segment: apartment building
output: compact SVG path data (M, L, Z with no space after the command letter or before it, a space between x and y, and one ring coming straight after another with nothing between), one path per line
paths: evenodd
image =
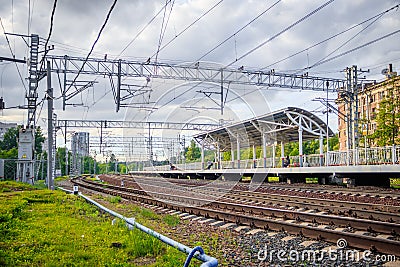
M377 121L376 121L382 99L388 99L390 102L393 97L393 101L400 96L400 77L393 70L391 63L388 68L382 71L382 72L386 77L384 81L373 84L365 84L357 88L358 99L357 103L358 109L358 147L369 147L377 145L372 140L367 137L370 136L377 130ZM348 140L346 119L349 113L349 107L339 93L337 101L338 105L339 115L338 127L339 133L340 150L346 150ZM400 112L398 109L396 112Z

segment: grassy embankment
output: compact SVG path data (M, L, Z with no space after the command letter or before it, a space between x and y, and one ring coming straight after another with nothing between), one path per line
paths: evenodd
M78 197L58 191L38 190L29 185L12 182L0 182L0 266L157 266L182 266L186 255L141 232L135 228L132 232L120 221L115 225L111 224L112 217L101 213L94 207ZM129 206L129 216L134 216L136 220L144 224L158 225L158 229L179 225L179 218L170 215L162 216L140 207ZM111 205L120 205L121 198L116 197L102 197Z

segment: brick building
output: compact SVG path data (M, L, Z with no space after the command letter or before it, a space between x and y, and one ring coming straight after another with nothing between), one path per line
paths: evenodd
M357 88L358 92L358 127L358 141L359 147L366 147L377 146L370 140L366 137L369 136L377 129L377 124L376 119L381 101L390 95L390 97L397 96L400 94L400 76L397 76L397 73L392 71L392 65L390 64L388 69L384 71L386 78L384 81L374 84L364 84L364 86ZM341 116L339 115L338 125L340 149L342 151L347 149L347 125L345 119L348 114L349 110L348 106L341 96L340 93L337 100L339 113L344 114Z

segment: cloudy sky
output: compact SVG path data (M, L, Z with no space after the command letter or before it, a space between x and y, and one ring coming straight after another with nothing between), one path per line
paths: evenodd
M400 60L400 34L396 33L350 53L346 52L399 30L400 18L398 8L392 9L400 1L390 0L339 0L333 1L297 0L166 0L118 0L91 57L119 59L146 61L149 57L162 63L189 64L194 62L215 67L229 66L235 68L274 70L278 72L297 73L307 72L314 76L344 78L344 68L354 65L371 72L365 74L368 79L384 80L381 70L392 62L395 70L399 70ZM214 101L220 96L212 93L208 99L203 92L218 92L219 84L190 84L179 81L151 80L148 84L145 79L125 79L126 84L142 86L150 91L143 96L132 99L131 103L147 103L123 109L116 113L108 77L80 76L78 80L97 80L95 85L69 101L66 111L62 111L60 99L55 104L57 116L62 119L82 119L200 121L237 120L259 115L288 106L296 106L311 110L321 110L321 104L312 100L317 97L325 97L326 93L273 88L259 88L252 86L232 86L227 97L226 113L221 116ZM55 10L53 28L49 44L55 47L49 54L86 57L99 32L113 1L109 0L70 0L58 2ZM49 33L51 14L54 2L50 0L0 0L0 17L5 32L23 34L38 34L44 42ZM8 107L26 105L24 86L27 87L27 65L18 64L22 80L14 63L0 62L0 92ZM8 36L8 43L2 27L0 30L0 57L29 58L29 51L22 37ZM1 112L1 121L11 121L26 124L26 110L8 109ZM38 107L38 123L43 124L42 119L47 117L46 105ZM59 78L55 73L52 78L56 97L60 96ZM39 101L43 98L46 84L44 80L38 85ZM331 126L334 130L337 124L335 116L331 115ZM318 12L311 12L322 6ZM319 65L322 60L328 61ZM157 54L158 47L162 48Z

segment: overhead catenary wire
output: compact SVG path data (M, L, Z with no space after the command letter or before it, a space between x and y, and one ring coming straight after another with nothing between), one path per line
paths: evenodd
M86 63L94 49L107 23L114 8L118 0L114 0L114 1L110 8L108 12L105 20L102 26L101 27L96 39L93 44L90 50L77 74L70 85L69 86L67 90L68 91L76 81L83 69Z
M281 31L262 43L257 46L232 62L223 68L227 68L255 51L266 44L279 36L285 32L289 30L295 26L308 18L322 9L330 4L336 0L330 0L325 3L295 22ZM202 83L197 84L191 88L190 88L179 94L178 98L179 97L183 95L192 89L200 85ZM160 108L168 104L177 99L177 97L174 97L174 98L162 105Z
M234 33L218 44L210 50L200 57L197 61L197 62L201 60L214 51L236 35L247 27L262 16L263 15L279 3L282 0L278 0L254 18ZM222 2L222 0L218 3L218 4Z
M3 32L4 35L6 40L11 54L14 59L15 59L15 54L14 54L9 40L4 27L1 17L0 18L0 22ZM14 62L22 84L26 93L27 93L27 89L23 78L20 70L17 63L15 62Z
M290 25L278 33L269 38L265 41L255 47L244 54L227 65L224 67L226 68L232 65L251 54L268 43L275 39L287 31L291 29L300 23L307 19L321 10L336 0L330 0L325 3L295 22Z
M364 28L362 29L356 34L350 38L342 44L321 59L316 62L312 65L305 68L303 69L310 69L316 66L318 66L318 64L326 59L338 51L343 47L349 43L366 30L377 21L384 15L384 14L385 13L381 14L377 17Z
M167 8L164 9L164 12L161 27L160 33L159 40L156 53L155 54L155 61L157 62L159 51L160 53L160 48L165 34L166 30L170 17L175 0L173 0L171 4L171 6L169 14L167 20L165 21L166 14ZM171 0L166 0L166 5L167 7L167 3Z
M199 21L213 10L223 2L223 0L220 0L204 13L187 26L164 45L158 50L161 51L171 44L174 40L175 40L190 28L196 23ZM152 58L157 54L154 54L150 57Z
M54 17L56 9L57 3L58 0L54 0L53 5L53 7L50 19L50 26L48 36L45 42L45 50L43 59L46 55L48 51L47 48L47 46L52 34L54 22Z
M122 55L129 47L129 46L133 44L136 40L144 31L158 16L167 6L171 0L168 0L165 5L162 6L162 7L150 20L135 36L121 51L115 58L116 59Z
M387 38L399 33L400 33L400 30L397 30L390 33L380 37L368 42L354 48L346 51L330 58L324 60L320 62L314 66L313 67L321 65L336 59L340 57L344 56L360 49L370 45Z
M341 35L351 30L376 18L381 16L382 15L398 8L400 6L398 5L395 6L369 18L361 22L346 29L329 37L306 48L288 56L270 64L266 66L261 69L262 70L266 69L272 66L287 60L317 46L318 46Z

